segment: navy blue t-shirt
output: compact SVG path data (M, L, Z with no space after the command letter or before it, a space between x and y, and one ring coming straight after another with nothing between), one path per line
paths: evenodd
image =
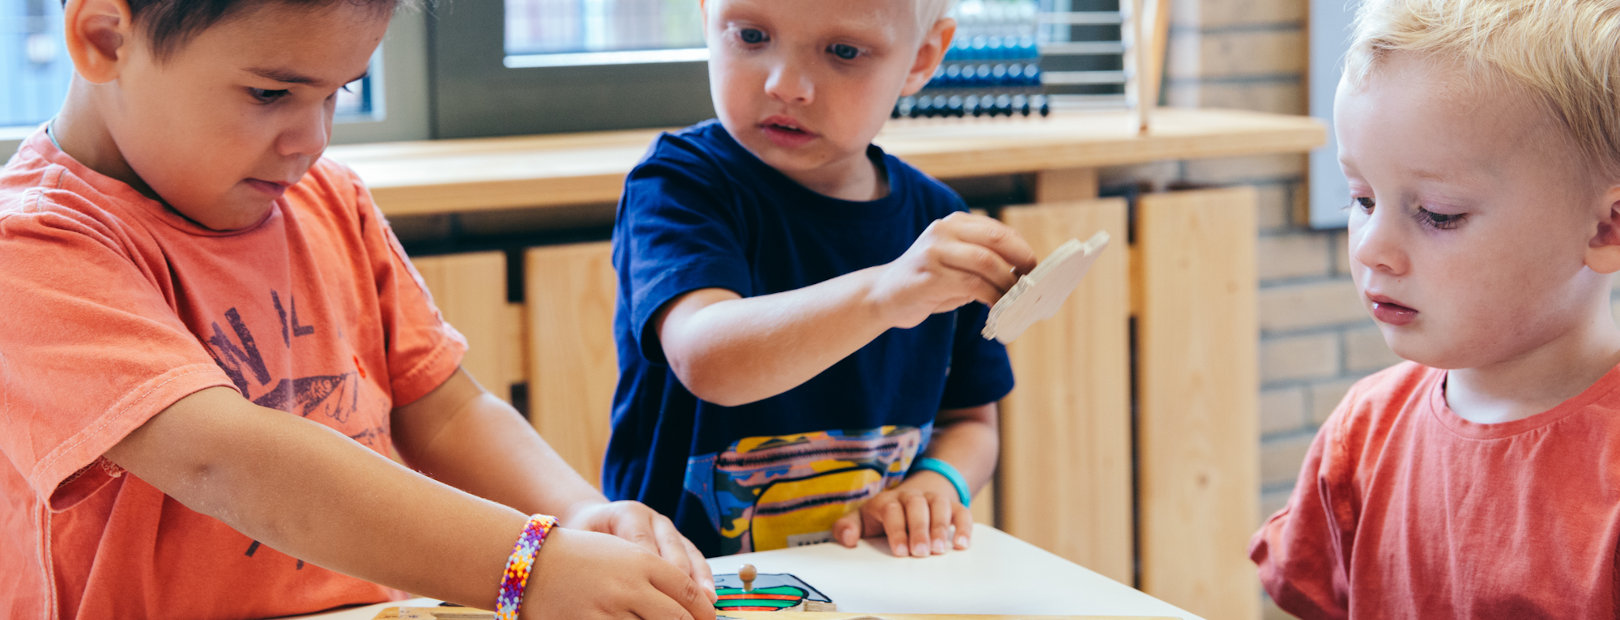
M899 258L931 222L966 207L953 191L872 145L867 153L888 177L889 195L871 202L850 202L814 193L767 165L734 141L717 121L710 121L658 138L628 178L618 209L612 244L618 284L615 330L620 371L602 483L611 499L638 499L673 519L679 530L709 556L770 549L825 540L831 525L853 503L899 483L926 446L939 409L971 407L998 401L1014 383L1004 347L979 335L988 309L978 303L935 315L912 329L892 329L805 383L779 395L733 408L702 401L688 391L668 366L651 320L662 307L686 292L721 287L747 298L797 289Z

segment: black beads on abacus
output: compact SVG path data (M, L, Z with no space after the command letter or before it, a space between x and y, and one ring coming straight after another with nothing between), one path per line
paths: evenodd
M1039 52L1034 34L1037 30L1038 8L1033 0L966 0L975 7L958 15L958 35L928 83L917 94L901 98L891 112L892 118L933 118L1049 116L1051 108L1043 89Z
M891 118L991 117L1032 116L1048 117L1051 112L1050 103L1045 95L1005 94L987 95L920 95L903 97L893 109Z

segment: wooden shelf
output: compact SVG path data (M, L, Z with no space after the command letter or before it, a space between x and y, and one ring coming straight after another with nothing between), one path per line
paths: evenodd
M891 120L875 142L935 178L952 178L1119 165L1163 161L1310 151L1325 141L1325 126L1311 118L1229 110L1164 108L1155 112L1150 133L1137 134L1133 116L1126 111L1062 110L1048 118L944 119ZM391 143L331 147L327 155L354 168L366 182L386 215L419 215L616 202L625 174L639 161L659 130L628 131Z

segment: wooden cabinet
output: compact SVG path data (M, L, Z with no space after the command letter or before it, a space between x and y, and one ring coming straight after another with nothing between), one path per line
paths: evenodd
M936 178L1031 175L1035 203L1000 208L1000 217L1025 235L1042 255L1063 241L1107 229L1115 240L1057 316L1034 326L1009 347L1019 385L1002 404L1003 446L992 498L980 498L976 514L1011 534L1161 599L1210 618L1255 618L1259 608L1257 584L1244 549L1258 523L1257 347L1254 190L1241 187L1145 194L1135 203L1097 197L1098 167L1231 156L1305 152L1325 141L1323 126L1307 118L1230 111L1157 110L1152 132L1140 136L1127 112L1062 112L1049 119L895 122L876 142ZM441 308L473 343L466 367L498 396L517 380L528 383L527 413L545 438L590 480L598 480L617 368L611 330L615 285L607 242L535 247L522 254L523 304L506 303L507 266L502 254L434 256L415 260ZM629 171L656 133L629 132L336 147L329 154L359 171L387 215L609 209Z

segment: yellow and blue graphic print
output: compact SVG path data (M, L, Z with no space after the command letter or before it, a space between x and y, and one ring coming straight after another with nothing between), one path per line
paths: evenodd
M721 536L721 553L728 554L775 549L825 540L833 523L859 502L899 484L923 448L932 427L889 426L856 431L826 431L741 439L720 452L696 456L687 461L685 489L700 500L710 521Z

